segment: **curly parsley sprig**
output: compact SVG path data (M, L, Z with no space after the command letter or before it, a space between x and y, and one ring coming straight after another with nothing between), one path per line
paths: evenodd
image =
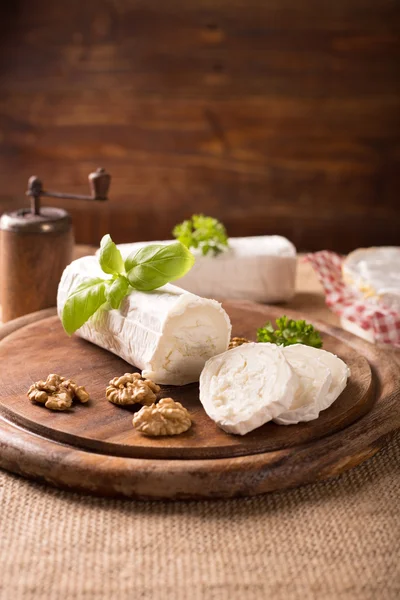
M285 346L299 343L317 348L322 348L322 340L319 332L310 324L303 320L297 320L290 319L285 316L276 319L277 330L269 320L265 326L257 329L257 342L267 342Z
M211 253L215 255L220 253L228 247L228 239L226 230L223 224L215 218L199 214L195 214L190 218L175 226L172 233L175 238L188 248L200 249L203 255Z

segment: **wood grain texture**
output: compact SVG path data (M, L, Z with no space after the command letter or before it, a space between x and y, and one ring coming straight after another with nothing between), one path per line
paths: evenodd
M301 249L331 248L342 252L367 244L400 244L400 214L398 203L400 148L399 36L400 16L399 4L390 0L342 0L322 4L314 0L274 0L266 3L258 0L180 0L145 2L141 0L70 0L66 6L46 0L20 0L2 8L2 56L0 60L1 210L21 205L26 179L33 173L40 175L48 186L82 194L87 171L103 163L113 175L112 202L101 206L70 201L78 241L96 244L107 231L119 242L168 237L174 224L197 210L212 214L224 220L231 235L278 233L288 236Z
M272 428L263 430L272 438L275 430L282 429L290 440L288 445L278 436L266 452L250 443L245 455L235 457L231 447L224 450L218 459L164 459L136 458L98 453L81 438L77 448L77 437L61 444L46 438L43 424L58 429L60 417L71 420L86 419L83 413L99 406L85 407L69 415L48 413L39 406L35 412L24 412L20 403L9 395L10 384L6 382L7 376L2 374L2 386L0 426L0 464L3 468L63 487L101 494L141 498L204 498L252 495L334 476L371 456L382 446L389 435L400 426L399 383L399 369L389 354L338 329L316 322L324 333L327 346L350 359L355 379L367 393L368 388L372 394L366 403L359 404L357 392L353 396L354 406L358 406L359 419L349 418L343 407L337 413L330 409L332 430L320 431L314 436L304 436L304 430L311 425ZM255 309L248 303L233 303L226 306L232 314L236 334L244 334L258 319L274 316L277 309L259 306ZM30 340L30 334L42 325L43 337L51 337L53 319L49 317L16 330L0 343L0 350L9 348L14 339L17 348L21 339ZM208 433L211 445L219 434L244 444L249 437L238 438L212 429ZM116 407L111 407L115 413L116 423L130 422L131 414ZM112 426L110 418L103 418L97 435L103 439ZM50 348L43 367L53 366L54 348ZM370 371L365 365L365 358L373 368L374 387L370 388ZM181 448L190 447L190 437L183 435ZM24 416L29 415L30 423L14 417L18 412ZM164 444L162 440L151 440L150 445ZM71 427L83 435L77 423ZM94 372L99 357L95 355ZM123 432L122 437L126 445L127 437ZM90 431L90 422L85 420L86 426ZM258 440L268 445L269 440ZM353 406L349 397L346 402ZM82 375L86 368L82 364ZM131 431L132 440L136 433ZM194 436L196 431L196 412Z
M74 239L72 229L64 232L36 233L19 232L0 230L0 287L1 319L5 322L13 320L29 313L52 307L56 304L58 285L63 271L72 259Z

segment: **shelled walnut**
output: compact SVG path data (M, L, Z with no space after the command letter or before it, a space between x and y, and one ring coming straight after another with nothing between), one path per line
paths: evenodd
M152 405L156 400L156 396L160 391L160 387L150 380L144 378L138 373L126 373L122 376L113 378L106 389L106 398L111 402L118 405L129 405L139 403L146 405Z
M143 434L149 436L170 436L180 434L188 430L191 426L191 419L188 411L179 402L175 402L172 398L164 398L157 404L153 404L150 406L145 406L136 413L133 419L133 424L136 429Z
M82 403L86 403L89 399L89 395L84 387L77 385L73 380L65 378L56 374L49 374L45 381L41 380L31 385L27 393L28 398L33 402L44 404L47 409L61 411L68 410L72 405L74 399L78 400Z
M228 349L232 349L236 347L240 346L246 343L249 343L249 340L243 337L233 337L230 342L228 348Z

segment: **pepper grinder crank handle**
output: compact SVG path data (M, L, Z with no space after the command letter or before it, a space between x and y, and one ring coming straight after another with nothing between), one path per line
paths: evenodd
M9 321L22 315L55 306L58 284L64 269L72 261L74 240L71 216L62 208L47 206L40 207L41 198L51 198L85 200L107 200L111 177L104 169L99 169L89 175L90 195L78 195L44 190L41 180L37 177L30 177L26 194L31 199L31 208L22 207L11 212L5 213L0 217L0 301L3 322Z
M108 195L111 179L111 175L106 172L104 168L99 168L94 172L90 173L88 177L91 195L80 195L58 192L44 190L42 182L36 175L29 178L26 194L31 200L31 213L35 215L40 215L40 201L41 197L47 197L63 199L88 200L105 201L108 199Z

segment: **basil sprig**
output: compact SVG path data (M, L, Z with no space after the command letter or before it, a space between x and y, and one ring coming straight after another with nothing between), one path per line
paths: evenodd
M99 260L100 266L104 273L112 276L108 278L95 278L87 280L72 290L67 299L62 312L62 323L67 334L71 335L91 318L101 308L118 309L123 299L133 289L141 291L152 291L185 275L193 266L195 259L189 250L179 241L166 245L154 244L148 245L133 253L124 261L120 252L109 235L105 235L101 241Z

